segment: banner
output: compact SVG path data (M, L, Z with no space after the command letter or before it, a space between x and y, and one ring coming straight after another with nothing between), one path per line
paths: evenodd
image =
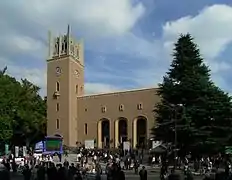
M9 145L7 144L5 144L5 155L8 155L9 153Z
M15 156L16 158L19 157L19 146L15 146Z
M43 152L44 148L44 144L43 141L39 141L41 142L36 143L35 148L35 152Z
M123 144L123 148L124 152L125 150L130 151L130 148L131 146L129 141L124 141Z
M85 140L85 148L88 149L94 149L95 145L95 144L94 140Z
M27 149L26 146L23 146L23 157L25 157L27 153Z

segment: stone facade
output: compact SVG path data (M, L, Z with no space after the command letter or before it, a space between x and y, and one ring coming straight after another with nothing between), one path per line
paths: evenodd
M134 148L137 144L144 144L150 137L150 130L154 125L154 115L153 110L155 105L160 99L156 94L156 88L134 90L110 93L105 94L87 95L84 94L84 56L83 43L75 41L71 36L70 31L70 27L68 27L67 34L53 39L51 33L49 33L49 50L47 62L47 115L48 121L47 134L50 135L58 134L64 137L64 145L71 146L75 146L78 144L83 144L85 140L91 140L95 139L97 147L101 148L105 146L112 147L117 147L122 141L130 141Z

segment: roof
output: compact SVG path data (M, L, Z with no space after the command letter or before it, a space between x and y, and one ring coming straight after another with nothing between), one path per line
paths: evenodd
M106 93L91 94L86 95L82 96L77 97L79 98L83 98L87 97L100 96L108 95L119 94L129 93L141 91L146 91L159 89L154 87L152 88L148 88L134 89L121 91L117 91Z
M159 153L165 152L167 149L168 148L164 145L161 144L151 149L150 152Z
M56 139L63 139L63 137L62 136L58 136L54 135L55 136L46 136L45 139L53 138Z

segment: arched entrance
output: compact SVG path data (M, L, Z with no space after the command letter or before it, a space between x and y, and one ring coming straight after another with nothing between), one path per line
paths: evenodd
M119 135L118 140L121 144L122 143L126 141L127 141L128 137L128 128L127 119L123 118L121 119L119 119L119 129L118 127Z
M110 146L110 121L107 119L103 119L99 121L98 124L98 148L109 148Z
M122 117L120 118L119 119L115 121L115 147L117 147L124 142L128 140L128 120L126 118Z
M145 147L147 142L146 143L147 139L147 118L143 117L144 116L140 116L136 118L133 123L133 144L134 148L137 147L141 147L139 148Z

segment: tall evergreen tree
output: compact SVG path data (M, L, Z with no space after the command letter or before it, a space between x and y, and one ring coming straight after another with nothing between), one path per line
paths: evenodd
M187 151L193 148L200 149L207 147L213 147L221 141L225 145L229 141L230 137L227 133L232 132L230 128L226 127L225 124L231 124L231 120L229 115L219 115L222 113L231 112L231 106L230 97L214 85L210 78L210 69L204 64L197 46L194 42L190 34L183 35L182 34L175 45L173 56L173 61L169 70L164 77L162 84L159 84L158 94L161 98L161 102L155 108L157 126L152 130L157 139L169 142L177 141L178 147L186 151ZM226 133L228 138L223 137ZM223 130L223 135L221 134Z

